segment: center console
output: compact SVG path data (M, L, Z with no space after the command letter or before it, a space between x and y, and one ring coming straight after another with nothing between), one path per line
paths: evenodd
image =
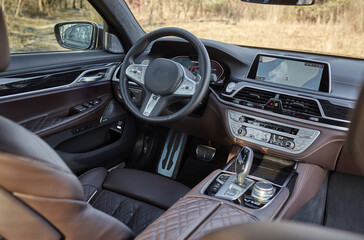
M281 159L259 153L255 153L248 147L241 148L235 145L236 151L222 170L218 169L213 172L170 208L160 217L145 229L136 239L197 239L208 233L217 229L239 224L260 221L271 221L277 216L287 201L290 193L294 184L296 162Z

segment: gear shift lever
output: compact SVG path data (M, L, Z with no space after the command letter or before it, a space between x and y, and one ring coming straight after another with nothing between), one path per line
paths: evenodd
M236 182L238 185L243 186L243 185L245 181L246 177L250 171L252 164L254 156L254 153L252 149L246 146L240 150L235 162Z

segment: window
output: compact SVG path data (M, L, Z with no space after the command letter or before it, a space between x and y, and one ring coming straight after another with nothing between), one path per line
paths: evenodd
M25 53L38 52L61 51L69 51L69 50L60 46L57 41L55 36L54 27L57 23L71 21L89 21L99 23L104 23L101 17L86 0L1 0L2 5L7 24L9 36L11 53ZM69 32L73 37L77 31L80 31L79 35L86 33L87 28L82 28L83 32L76 28L69 30ZM86 42L88 36L84 35L83 38Z

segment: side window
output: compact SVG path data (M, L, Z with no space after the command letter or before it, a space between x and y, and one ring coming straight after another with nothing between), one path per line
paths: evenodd
M97 49L102 48L102 40L103 19L86 0L2 0L2 6L6 20L8 29L11 53L24 53L41 52Z

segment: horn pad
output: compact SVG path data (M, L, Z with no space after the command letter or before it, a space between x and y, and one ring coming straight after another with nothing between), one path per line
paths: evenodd
M155 94L164 96L169 95L176 91L177 88L180 84L183 78L183 69L175 62L171 60L163 58L158 58L151 62L147 68L145 74L145 85L149 91Z

